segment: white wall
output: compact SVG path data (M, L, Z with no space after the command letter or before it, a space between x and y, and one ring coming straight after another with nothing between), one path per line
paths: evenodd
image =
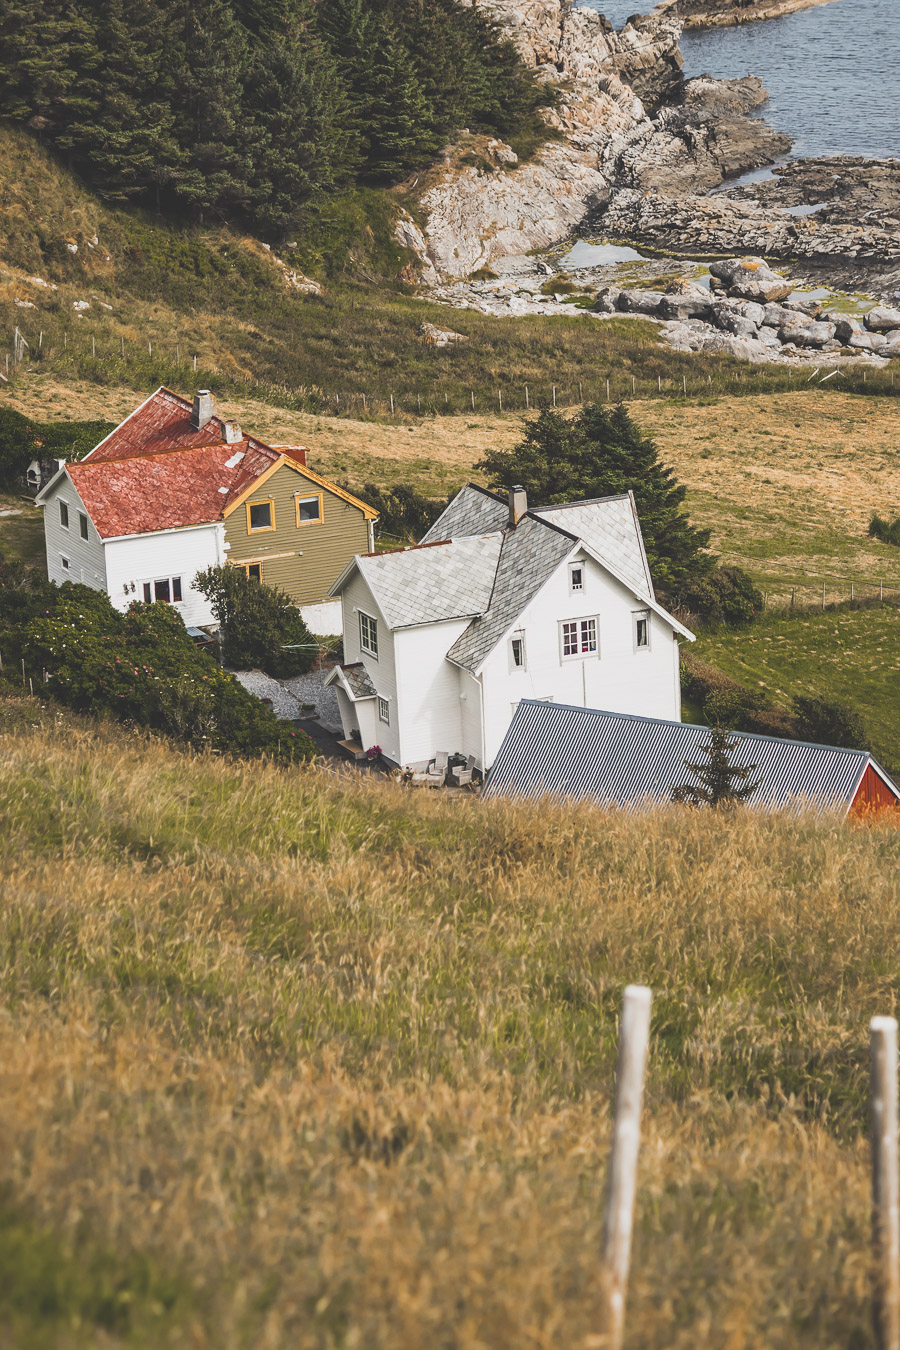
M123 612L133 600L143 601L143 584L159 578L178 576L182 579L182 602L174 605L187 625L212 624L215 620L209 603L191 584L196 573L223 560L224 527L220 524L208 524L188 529L158 532L129 538L107 540L105 545L106 561L106 585L112 604Z
M385 756L396 763L401 763L397 680L393 636L365 581L357 571L343 589L341 597L343 619L344 657L345 665L362 661L378 694L390 703L390 725L375 720L373 738L368 744L379 744ZM359 609L377 620L378 658L362 652L360 646ZM363 711L360 729L364 747L368 748L362 723L367 717Z
M64 474L44 505L44 525L48 579L60 585L67 581L86 585L99 590L106 590L106 569L103 544L88 516L88 540L81 539L79 513L88 514L69 476ZM69 517L68 529L60 524L60 500L67 505ZM63 567L62 557L69 561L69 569Z
M649 649L634 650L634 612L645 606L592 559L584 559L585 590L574 594L570 593L568 565L564 563L536 595L514 625L525 632L526 670L510 671L508 638L490 654L481 673L485 691L485 757L490 768L512 716L514 704L523 698L552 698L555 702L677 720L681 716L677 650L671 627L651 612ZM561 620L597 616L599 655L562 660L558 625Z
M459 670L460 705L462 742L460 751L467 756L475 756L477 766L483 770L482 709L482 683L467 671Z
M402 763L414 766L425 764L439 751L460 752L463 748L460 671L446 659L446 653L456 639L468 626L468 620L452 620L446 622L399 630L394 633L400 724L400 751Z

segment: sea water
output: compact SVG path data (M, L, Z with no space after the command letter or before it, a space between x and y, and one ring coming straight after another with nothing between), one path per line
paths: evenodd
M900 116L898 112L898 75L900 71L900 0L831 0L827 3L776 19L728 27L685 31L681 44L686 78L706 73L718 78L738 78L751 73L760 77L771 98L758 114L776 129L794 137L793 156L849 155L867 157L900 157ZM635 10L634 0L588 0L588 7L603 12L618 29Z

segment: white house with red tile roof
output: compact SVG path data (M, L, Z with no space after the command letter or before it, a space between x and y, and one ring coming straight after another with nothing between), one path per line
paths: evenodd
M242 555L238 564L265 580L268 566L282 579L287 558L292 558L299 573L305 553L307 576L326 533L299 529L315 509L321 520L327 513L325 502L335 498L333 519L341 509L366 518L316 594L306 590L305 616L319 633L340 621L334 603L322 607L328 585L363 538L371 543L373 510L307 467L305 446L272 446L242 433L238 426L215 415L210 393L201 390L191 403L163 387L148 398L80 462L64 465L35 499L43 506L48 576L54 582L74 581L106 591L116 608L124 610L133 600L163 600L175 605L189 626L215 622L209 603L191 584L198 571L229 562L228 518L282 467L299 489L294 495L305 505L304 517L297 508L297 538L305 547L286 553L266 542L278 524L290 534L290 521L273 519L249 564ZM332 527L329 548L335 548Z

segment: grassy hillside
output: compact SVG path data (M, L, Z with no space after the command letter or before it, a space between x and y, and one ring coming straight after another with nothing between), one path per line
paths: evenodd
M498 389L506 409L524 409L526 384L531 405L551 401L554 386L561 406L605 394L607 379L614 397L631 396L633 379L642 398L676 391L685 379L693 397L719 387L736 393L788 388L798 377L779 367L750 367L726 358L679 353L659 347L653 322L629 319L598 323L576 317L493 318L420 300L402 279L412 258L392 237L399 210L413 206L402 191L359 188L308 209L294 240L276 255L254 239L217 225L179 229L148 213L106 206L24 131L0 125L0 322L7 333L18 325L30 345L27 363L11 372L27 381L29 370L137 390L202 381L219 392L300 409L388 416L391 396L404 417L449 412L485 414L498 407ZM444 349L423 345L417 329L424 320L455 329L469 340ZM292 284L290 272L310 273L325 285L322 295L303 293ZM889 376L873 377L869 387L890 390Z
M596 1265L619 1000L627 980L646 980L656 991L629 1335L632 1347L869 1346L866 1025L871 1012L896 1010L900 961L900 831L807 819L714 818L671 810L649 817L460 801L317 770L289 773L179 756L166 748L5 700L0 765L2 922L0 1310L17 1348L135 1345L378 1347L593 1344L598 1304Z
M799 616L768 617L745 631L703 635L690 651L728 675L766 696L774 705L789 709L794 694L816 694L826 699L851 705L862 714L876 753L893 773L900 775L900 721L897 692L900 687L900 608L885 606L872 609L811 611Z

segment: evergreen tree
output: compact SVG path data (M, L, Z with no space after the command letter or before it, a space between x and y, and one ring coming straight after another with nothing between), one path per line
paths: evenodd
M710 532L693 527L682 508L687 489L678 484L672 471L660 463L656 444L638 428L622 405L609 410L598 404L587 405L571 420L554 410L544 410L538 418L526 424L523 440L514 449L489 451L475 467L487 473L491 485L505 490L517 483L524 485L533 505L548 505L604 497L633 490L652 577L659 586L670 591L713 570L715 558L706 551Z
M704 757L700 762L683 761L695 781L673 787L671 800L674 802L714 808L731 807L742 804L751 798L761 785L761 780L751 779L756 765L741 766L736 764L733 757L737 748L737 740L721 727L711 729L711 739L700 749Z

